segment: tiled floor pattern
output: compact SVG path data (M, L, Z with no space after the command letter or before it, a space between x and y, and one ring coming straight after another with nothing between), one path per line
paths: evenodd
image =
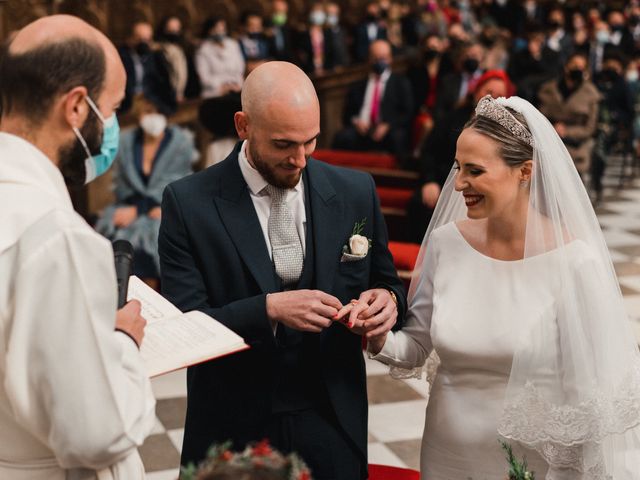
M369 462L418 468L420 443L427 400L427 385L425 381L413 380L399 382L387 376L387 367L373 361L366 360L370 406L369 423ZM621 286L627 308L640 344L640 180L636 180L633 185L623 190L609 188L602 204L597 211ZM150 480L175 480L178 474L179 452L181 448L185 407L185 372L181 371L154 379L153 386L157 401L157 428L140 450Z

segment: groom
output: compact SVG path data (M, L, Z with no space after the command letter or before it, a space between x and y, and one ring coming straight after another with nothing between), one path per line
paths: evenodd
M360 334L386 332L403 318L407 303L387 246L387 234L372 178L364 173L333 167L310 158L319 134L319 103L312 83L300 69L286 62L269 62L254 70L243 85L242 111L235 114L236 129L242 140L224 162L169 185L164 193L159 243L163 294L185 312L196 308L216 318L244 338L251 350L189 368L188 375L188 405L181 464L202 461L210 444L231 439L237 449L249 442L267 438L279 449L298 452L309 465L316 480L350 480L367 478L367 394Z

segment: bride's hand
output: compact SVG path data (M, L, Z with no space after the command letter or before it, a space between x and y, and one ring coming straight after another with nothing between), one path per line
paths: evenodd
M367 348L368 352L374 355L379 354L383 347L386 341L387 333L385 334L367 339Z

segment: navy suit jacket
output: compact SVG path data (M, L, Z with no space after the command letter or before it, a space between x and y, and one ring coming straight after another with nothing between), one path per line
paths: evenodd
M271 393L279 374L275 368L276 342L265 308L266 293L278 291L273 266L252 200L238 163L239 144L226 160L203 171L170 184L164 192L159 242L163 295L183 311L200 310L212 316L243 337L251 348L243 352L192 367L188 371L188 403L182 463L201 460L212 443L232 439L237 449L249 441L261 439L271 415ZM331 166L310 158L303 174L310 204L307 208L308 228L310 214L313 229L314 287L335 296L344 304L365 290L377 287L392 289L398 298L399 328L406 309L405 295L387 246L387 232L372 177L361 172ZM366 459L367 433L367 407L366 378L360 338L337 323L317 335L318 353L322 359L322 378L317 379L326 389L329 401L341 425ZM362 261L340 263L342 249L350 237L355 223L366 218L363 234L372 241L369 253Z

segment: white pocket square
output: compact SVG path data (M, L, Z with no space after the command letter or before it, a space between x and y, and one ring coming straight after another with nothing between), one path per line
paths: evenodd
M363 260L365 258L366 258L367 254L361 255L356 255L347 253L343 253L340 260L341 263L346 262L351 262Z

